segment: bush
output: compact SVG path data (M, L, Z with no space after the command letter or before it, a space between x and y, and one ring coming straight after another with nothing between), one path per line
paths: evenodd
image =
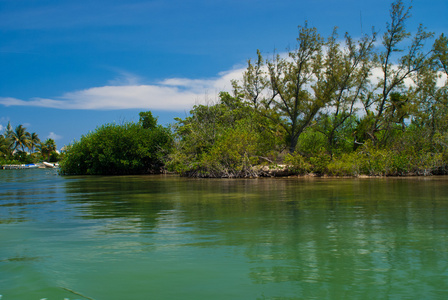
M301 134L299 138L297 147L301 152L307 156L309 156L325 151L326 143L327 143L325 135L312 129L313 128L308 128Z
M332 160L327 167L327 171L329 175L342 176L357 176L363 174L373 176L394 176L417 175L426 175L437 174L443 172L445 165L442 154L422 151L416 151L412 146L405 149L379 149L373 146L371 142L366 142L358 151L340 156Z
M68 147L64 158L61 162L61 174L100 174L107 175L132 174L159 173L164 164L165 158L171 149L172 139L169 130L160 126L155 126L151 128L146 128L141 124L127 123L122 125L108 124L102 126L96 129L96 131L81 137L80 141L76 141Z
M284 159L284 163L288 166L288 170L297 174L299 174L303 175L308 173L312 171L312 167L310 163L306 161L305 157L304 157L296 151L293 154L287 153Z
M258 176L260 171L252 167L256 164L260 164L259 160L270 161L270 158L276 157L275 153L278 141L283 141L282 130L267 119L262 118L254 109L237 97L232 97L226 93L220 93L220 103L207 106L201 105L195 106L188 117L183 120L177 118L178 122L175 126L176 139L175 148L167 165L168 169L184 176L197 177L245 177Z
M327 171L329 175L336 176L357 176L361 174L362 165L361 161L362 159L357 151L352 153L346 153L342 154L339 158L334 158L327 166Z

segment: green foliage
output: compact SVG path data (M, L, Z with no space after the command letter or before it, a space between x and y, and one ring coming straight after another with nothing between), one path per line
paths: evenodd
M293 172L302 175L310 173L312 171L312 167L310 163L306 160L306 158L299 153L298 152L294 152L293 154L289 153L285 156L284 161L284 163L288 165L288 169Z
M10 131L8 134L10 139L11 139L13 147L13 151L18 150L22 150L20 151L24 152L26 148L30 146L30 137L31 139L30 133L26 131L26 128L22 125L18 125L15 129L14 131Z
M28 164L33 163L33 159L32 156L27 153L23 151L16 151L13 156L13 160L18 161L24 164Z
M54 162L58 162L61 158L61 154L57 153L59 152L53 151L52 153L51 151L48 161L54 163Z
M147 111L145 112L140 112L139 115L139 123L143 128L148 129L155 129L157 126L157 118L153 117L151 111Z
M312 128L308 128L300 137L298 143L298 151L304 155L308 157L316 153L322 152L326 150L326 143L327 141L325 135L318 131Z
M33 163L39 161L39 156L34 154L34 148L40 144L40 140L36 132L29 133L23 125L17 125L14 130L9 122L4 133L5 134L0 134L0 157L2 160L2 164L24 164Z
M241 82L233 82L235 97L223 92L219 103L207 106L196 106L185 120L178 119L176 127L176 149L171 157L170 168L183 175L216 177L249 176L254 165L266 162L287 164L289 170L301 174L311 173L344 176L372 175L377 176L420 174L426 175L446 173L448 158L448 108L448 83L440 86L440 73L446 73L448 40L443 34L436 40L430 53L423 45L432 35L421 26L412 34L405 27L411 8L404 5L401 0L391 2L390 19L382 36L380 48L374 50L378 33L355 40L347 33L343 46L336 30L325 40L314 27L300 26L296 47L288 51L288 58L277 55L270 59L264 60L259 50L256 61L248 60L248 66ZM382 73L371 83L372 71L376 66ZM282 163L279 159L285 149L289 150ZM411 79L415 85L407 84Z
M220 93L220 103L208 106L202 105L195 106L188 117L183 120L179 119L175 126L176 138L176 146L167 168L183 175L201 177L240 177L257 176L257 171L254 171L253 165L258 164L264 159L270 160L272 153L283 138L281 129L267 119L263 118L249 105L241 100L238 96L233 97L226 93Z
M39 144L38 146L38 150L44 160L49 161L52 154L55 153L56 149L56 145L54 140L50 138L49 138L44 142Z
M176 130L176 149L171 157L170 168L184 175L219 177L248 176L254 165L269 161L273 165L282 163L279 159L286 148L289 153L283 159L289 170L301 174L311 173L344 176L370 175L374 176L443 174L448 172L448 82L440 84L443 73L447 75L448 39L442 34L437 38L431 50L423 45L434 35L420 26L412 33L405 27L412 8L407 6L400 0L391 2L390 19L381 38L381 43L376 43L377 31L355 40L347 33L342 44L336 30L325 40L314 27L300 26L296 47L288 51L288 57L274 55L272 59L263 60L261 51L257 51L257 60L248 62L248 66L241 82L233 81L235 97L223 92L219 103L207 106L196 106L185 120L178 119ZM372 80L374 67L381 71L379 76Z
M274 55L272 59L263 59L261 51L257 51L257 61L250 61L241 82L233 81L234 94L220 93L219 102L208 105L196 105L185 119L178 118L173 126L175 133L173 137L168 130L158 125L151 112L141 112L138 124L129 123L121 125L107 124L70 145L62 163L62 172L68 174L138 174L159 171L165 162L168 169L182 175L201 177L245 177L262 175L262 170L283 164L287 165L286 170L298 174L312 173L321 175L350 176L367 175L380 176L448 174L448 82L441 81L448 72L448 40L443 33L435 41L431 50L423 45L432 35L421 26L411 34L406 27L411 8L405 6L401 0L396 0L391 3L390 19L380 43L376 43L377 33L354 40L347 32L342 43L335 29L329 37L323 38L315 28L309 28L307 24L299 27L297 43L288 53L288 57ZM34 151L35 145L45 160L56 160L54 141L40 142L36 134L29 134L21 124L14 129L9 123L5 133L0 136L0 160L25 160L35 157L22 154L27 149ZM381 74L370 82L375 66Z
M362 174L372 176L391 176L414 175L426 175L437 174L446 166L441 153L433 153L421 151L417 151L414 147L409 147L403 151L399 149L379 149L368 142L355 152L345 154L330 162L327 166L327 172L329 175L342 176L357 176Z
M12 151L11 147L11 143L9 139L2 135L0 135L0 158L1 158L5 159L11 155Z
M159 173L164 164L166 156L170 150L172 139L171 135L168 129L158 126L147 128L143 127L143 124L126 123L122 125L112 124L107 124L98 128L93 132L81 137L80 141L76 141L68 147L64 158L61 162L61 173L66 174L84 174L97 175L102 174L107 175L130 174Z
M257 145L256 136L250 131L246 130L243 128L233 128L223 133L223 134L214 144L211 148L210 151L204 154L201 161L201 167L199 171L201 176L210 177L243 177L254 176L256 175L253 169L253 165L258 163L257 151L256 146Z
M333 176L357 176L362 174L360 163L361 163L360 158L358 152L354 152L350 153L345 153L329 162L327 166L326 165L327 170L327 174Z

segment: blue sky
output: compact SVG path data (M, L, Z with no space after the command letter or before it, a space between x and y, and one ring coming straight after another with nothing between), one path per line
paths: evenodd
M334 26L338 26L341 37L347 30L354 38L369 32L372 26L381 33L386 29L391 0L280 0L276 1L258 0L161 0L0 0L0 130L3 131L9 120L13 126L24 124L30 132L37 132L42 140L52 136L60 148L105 123L132 121L138 121L138 112L152 110L162 124L172 123L174 117L185 117L194 104L216 99L217 92L230 89L230 79L237 77L245 67L247 59L255 57L258 48L267 56L276 49L280 52L293 45L297 36L297 25L303 25L306 20L324 36L329 36ZM448 0L413 0L412 18L408 21L408 30L414 31L421 22L437 36L443 33L448 34Z

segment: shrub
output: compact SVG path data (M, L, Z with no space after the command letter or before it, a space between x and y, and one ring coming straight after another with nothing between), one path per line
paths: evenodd
M284 162L287 166L288 164L288 169L293 172L299 174L303 175L308 173L311 172L312 168L311 164L308 162L306 160L303 156L296 151L292 154L289 153L285 155Z
M68 147L64 158L61 162L61 174L101 174L108 175L156 173L160 172L164 164L166 156L170 150L172 139L169 130L160 126L155 126L151 128L146 128L141 124L127 123L122 125L108 124L102 126L98 128L93 132L81 137L80 141L76 141Z
M336 176L356 176L360 175L361 171L361 161L362 159L357 151L352 153L345 153L329 162L327 166L327 171L329 175Z
M283 140L282 130L267 119L261 117L254 109L237 97L232 97L226 93L220 93L220 103L212 105L198 105L194 107L189 116L183 120L179 119L175 125L176 141L174 150L167 165L168 169L184 176L197 177L243 177L258 176L257 171L252 165L260 163L259 159L261 158L267 161L276 156L275 152L278 142Z

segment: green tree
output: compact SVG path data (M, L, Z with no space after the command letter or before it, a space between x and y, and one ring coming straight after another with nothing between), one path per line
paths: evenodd
M153 129L157 127L157 118L153 117L151 111L147 111L145 112L140 112L139 114L140 120L139 118L139 123L143 128L148 129Z
M168 129L156 124L149 122L149 127L142 118L140 123L126 123L121 125L113 124L108 124L98 127L95 131L81 137L80 141L76 141L69 146L61 163L61 172L64 174L85 174L90 175L101 174L108 175L131 174L159 173L164 165L167 156L171 150L172 144L172 136ZM153 114L144 113L142 117L149 121Z
M348 131L353 131L351 127L354 122L350 122L346 127L348 121L353 121L352 117L357 110L356 105L361 98L366 94L372 67L372 54L376 33L373 33L372 37L365 36L358 41L354 41L347 32L345 35L345 45L341 48L341 44L338 40L338 36L335 28L326 45L327 51L324 62L324 76L325 80L321 81L321 86L318 90L323 91L318 93L318 97L325 99L324 101L327 105L326 109L322 110L317 121L317 130L323 133L327 139L327 148L330 156L333 156L334 152L338 147L348 150L353 142L353 140Z
M30 137L31 137L30 133L26 131L26 128L21 125L16 126L16 127L14 131L10 132L10 139L12 140L13 146L13 151L18 150L16 149L20 148L22 152L25 152L25 148L28 148L30 144Z
M372 64L371 57L376 33L371 37L366 36L358 41L354 41L347 32L345 36L345 47L341 49L336 29L326 42L318 33L316 28L309 28L307 24L300 26L296 49L288 51L288 57L275 56L272 60L267 60L265 66L259 50L258 57L255 63L249 60L247 69L244 75L239 92L263 116L277 122L286 131L286 141L290 153L295 151L300 136L307 127L311 126L319 115L323 121L321 131L327 136L330 153L336 147L338 130L355 111L355 105L365 91Z
M439 69L447 75L448 75L448 38L442 33L436 40L433 47L434 58L439 67Z
M29 147L32 153L33 151L34 153L34 148L39 145L41 141L40 140L37 133L34 132L30 134L29 141Z
M325 106L324 99L317 97L317 88L323 79L322 74L319 70L323 69L322 50L325 43L323 39L317 32L316 28L309 28L307 23L298 27L299 31L296 48L288 52L288 57L283 57L277 54L273 59L266 60L266 69L264 65L263 60L259 50L257 60L254 65L250 59L242 81L242 86L238 88L238 92L257 109L260 114L283 127L287 146L291 154L295 150L300 134L309 126L320 109Z
M44 142L39 144L38 147L38 149L44 159L48 161L50 160L50 155L54 152L56 151L56 144L54 140L50 138L49 138L44 141Z
M9 139L7 138L2 134L0 136L0 156L5 159L11 155L11 143Z
M176 139L175 148L169 163L169 169L183 175L197 177L237 177L258 176L258 172L252 167L262 162L268 162L276 159L271 151L276 149L277 143L283 138L280 128L275 124L260 116L249 103L242 100L238 95L232 96L227 93L220 93L220 102L212 105L196 105L186 119L178 119L174 126Z
M432 151L439 151L446 148L445 144L448 137L446 133L448 129L448 81L443 82L443 75L447 77L448 51L448 40L442 33L435 41L433 47L433 55L427 61L424 68L421 69L414 78L415 85L413 103L414 112L413 124L418 127L418 131L421 135L420 140L426 142Z
M323 68L322 53L322 49L324 45L324 41L318 33L316 28L309 28L307 24L304 26L299 26L299 36L297 39L297 47L288 53L289 58L284 58L277 55L274 59L267 62L270 86L275 96L271 100L271 104L284 120L281 124L284 128L287 134L287 141L290 153L294 152L300 135L305 128L309 126L314 118L321 108L325 106L324 99L317 97L316 92L320 83L323 79L320 72Z
M424 67L429 52L424 52L424 42L434 34L426 32L424 27L421 24L413 37L406 29L406 22L410 15L411 6L406 7L401 0L397 0L392 3L390 13L390 23L387 24L387 30L383 35L382 41L383 49L377 56L377 62L382 72L381 76L372 97L367 97L363 103L366 110L374 111L374 121L368 133L374 142L381 142L384 146L389 136L389 131L392 127L389 122L393 120L386 117L388 108L394 105L391 93L396 93L405 94L405 80L409 78ZM406 50L404 46L407 42L409 45ZM377 134L383 130L382 136ZM400 56L399 54L406 51L405 54Z

